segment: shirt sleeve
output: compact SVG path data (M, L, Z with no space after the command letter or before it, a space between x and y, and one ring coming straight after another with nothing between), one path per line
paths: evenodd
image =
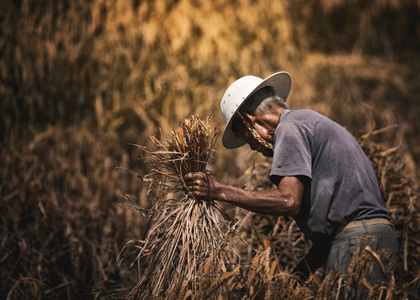
M291 122L285 122L279 124L276 130L274 138L273 160L272 167L270 174L270 179L274 185L278 185L282 177L297 176L305 176L312 179L312 170L311 139L308 133L301 127Z

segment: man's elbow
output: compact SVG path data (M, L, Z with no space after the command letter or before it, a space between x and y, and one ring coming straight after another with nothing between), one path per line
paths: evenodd
M297 201L293 201L293 203L290 208L290 215L291 217L295 217L299 214L300 210L300 203Z
M299 201L296 199L292 198L288 198L283 201L283 207L284 211L283 214L284 215L292 217L296 217L299 213L300 209L300 201Z

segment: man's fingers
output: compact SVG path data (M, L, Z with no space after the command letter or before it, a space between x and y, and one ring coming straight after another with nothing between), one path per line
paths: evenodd
M206 200L210 195L211 183L213 182L212 173L204 172L192 172L185 175L184 178L185 183L189 191L188 195L197 199Z
M198 179L203 179L204 177L204 173L200 172L191 172L184 175L184 181L194 181Z
M188 172L185 176L184 174L184 181L190 181L194 180L194 174L196 173L191 172L189 174Z

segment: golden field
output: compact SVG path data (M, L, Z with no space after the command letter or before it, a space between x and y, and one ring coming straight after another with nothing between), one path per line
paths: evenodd
M0 299L118 299L127 296L138 281L137 269L117 264L117 257L128 241L144 238L148 222L139 212L121 204L149 208L153 206L148 184L122 169L132 170L142 176L150 173L150 168L140 156L144 154L130 144L154 147L151 136L168 133L190 115L212 116L211 125L223 130L223 120L219 111L219 102L229 84L239 77L250 74L264 78L277 71L288 71L292 77L292 89L287 102L290 109L309 108L320 112L341 124L358 137L368 133L360 140L373 163L401 242L401 275L392 290L395 298L412 298L419 291L420 245L415 237L420 231L417 169L420 165L420 73L420 2L413 0L363 0L267 1L237 0L229 1L165 0L72 0L4 0L0 5L0 246ZM263 257L263 252L275 248L282 273L290 270L307 250L308 244L290 219L266 217L227 207L228 214L245 219L240 227L244 239L262 252L242 248L242 264L251 268L224 274L231 282L220 282L220 296L240 290L243 296L276 299L284 290L271 287L273 273L262 271L263 277L249 276L258 272L251 267L273 263L272 257ZM247 147L236 150L224 150L219 138L215 146L217 156L210 168L223 182L241 186L247 181L254 161L255 167L247 188L271 188L266 179L270 161L254 156ZM321 298L316 285L290 291L289 297ZM259 235L266 237L272 246L259 242ZM185 289L178 297L195 297ZM194 295L207 295L204 287ZM246 284L235 281L239 273Z

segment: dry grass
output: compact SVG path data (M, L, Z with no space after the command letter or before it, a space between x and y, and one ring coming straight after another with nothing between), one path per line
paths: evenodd
M272 245L269 240L261 236L261 242L260 247L249 264L238 265L230 271L223 273L217 278L211 281L200 284L195 291L180 288L174 293L167 295L171 299L279 299L279 297L286 299L337 299L340 295L345 299L380 299L384 297L388 299L419 299L415 286L420 279L420 275L411 282L402 285L400 274L396 277L388 275L384 281L371 285L366 280L373 268L378 268L384 272L390 264L398 269L400 265L381 252L377 252L372 250L366 240L362 240L351 262L348 272L348 279L337 277L334 273L329 274L323 279L316 274L312 274L310 278L305 283L293 274L284 271Z
M416 276L420 269L417 258L408 264L408 257L414 258L418 256L417 250L420 246L419 241L410 237L420 234L420 210L418 186L412 179L409 172L409 165L404 162L404 149L397 147L388 148L381 144L372 142L372 135L380 134L383 131L379 130L367 134L361 135L359 139L360 144L374 166L382 194L384 197L390 217L400 238L401 250L403 254L403 263L404 271L411 273L412 276Z
M133 181L128 177L113 171L111 165L123 162L123 157L112 153L118 153L117 147L110 145L111 136L101 140L82 128L78 127L63 129L52 127L23 148L1 148L0 153L9 167L1 172L1 253L0 257L1 299L57 299L67 294L88 297L99 295L110 296L128 292L128 287L121 286L121 281L134 280L133 275L119 271L115 263L120 247L127 237L127 231L131 231L136 235L140 234L136 225L124 209L112 206L121 193L120 188L134 187Z
M137 254L133 264L137 263L139 274L139 280L136 286L130 294L129 299L146 298L169 295L180 289L197 290L200 284L210 281L224 272L237 260L238 256L236 249L228 234L233 232L234 228L229 216L216 202L196 200L188 195L188 191L183 180L184 175L191 172L206 171L207 164L213 159L214 145L218 136L218 132L210 127L209 118L202 121L194 116L181 122L178 130L173 130L171 135L162 142L155 137L151 137L158 150L152 151L144 147L138 146L148 154L146 160L152 167L151 174L145 176L150 178L158 191L153 201L154 205L150 211L151 217L150 221L151 226L144 241L130 242L136 244Z
M418 201L415 172L419 165L419 67L418 2L414 1L346 1L330 0L310 1L197 1L193 0L145 1L67 0L60 1L30 0L3 0L0 6L0 198L0 298L10 299L35 298L118 298L126 294L138 280L135 273L116 266L116 256L128 240L137 239L147 232L147 222L134 211L113 204L125 197L130 206L152 208L152 192L127 173L117 171L109 166L135 170L142 179L148 171L129 142L154 147L154 142L147 137L155 134L158 127L167 132L190 114L213 115L215 125L223 124L219 111L219 100L228 84L240 76L251 74L263 77L280 70L289 70L294 80L288 103L291 108L313 108L340 122L354 132L361 130L368 132L397 123L398 129L370 137L382 147L373 157L404 251L403 268L409 275L400 286L414 281L419 268L418 243L414 237L418 232ZM249 246L238 247L244 266L228 269L221 283L211 281L215 296L240 274L246 279L250 264L262 246L249 220L252 219L259 234L269 239L276 251L283 272L289 271L310 245L293 222L285 217L279 219L246 213L226 207L230 215L242 218L237 228ZM218 140L214 146L219 155L211 168L223 182L241 186L245 181L250 158L246 149L226 151ZM264 182L267 166L257 163L248 188L271 188ZM267 286L262 278L252 293L238 283L230 286L231 290L260 296ZM401 171L401 164L407 166L411 173ZM387 150L399 146L395 153Z

